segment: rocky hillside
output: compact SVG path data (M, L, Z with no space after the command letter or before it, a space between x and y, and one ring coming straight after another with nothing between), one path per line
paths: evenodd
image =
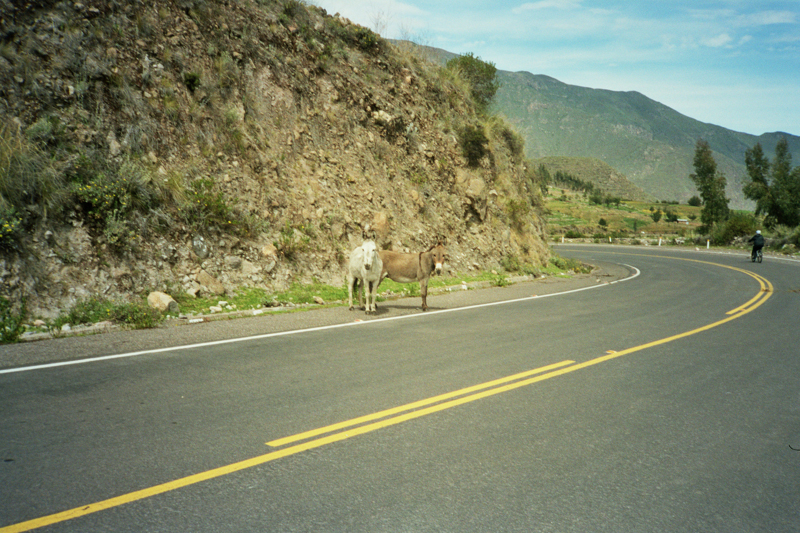
M538 265L546 261L539 183L523 158L520 137L501 120L479 116L460 76L422 59L410 49L388 43L369 30L295 0L220 2L205 0L176 0L153 3L131 0L19 3L2 0L0 4L0 254L0 295L18 305L24 299L32 316L51 317L89 295L121 299L139 298L152 290L193 293L231 291L248 284L276 291L293 283L313 280L341 286L348 251L369 237L386 249L421 251L444 238L452 271L494 267L507 256Z

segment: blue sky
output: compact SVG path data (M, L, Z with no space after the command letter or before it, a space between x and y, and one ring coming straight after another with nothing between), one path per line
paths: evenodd
M534 1L308 0L333 15L337 13L388 38L403 38L460 54L470 52L504 70L548 75L568 84L619 91L637 91L697 120L752 134L781 131L800 136L800 0L782 1L729 0L656 1L622 0L615 1L549 0Z

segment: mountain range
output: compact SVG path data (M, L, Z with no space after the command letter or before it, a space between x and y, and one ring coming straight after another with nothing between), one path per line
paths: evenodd
M497 76L500 86L495 97L492 111L504 116L524 138L526 157L535 160L552 157L594 158L606 163L625 176L636 186L656 199L684 202L698 193L689 176L694 172L693 161L697 139L708 141L719 170L727 177L727 195L733 208L752 209L753 203L744 198L742 187L747 177L744 152L759 142L768 158L772 158L778 141L785 136L794 162L800 161L800 137L782 132L774 132L757 135L730 130L723 127L698 121L635 91L625 92L588 88L567 84L546 75L498 70ZM427 48L429 57L444 63L457 55L440 49Z
M776 144L782 136L786 138L794 160L800 159L800 137L780 132L766 133L757 136L698 121L682 114L637 92L621 92L581 87L563 83L551 77L523 72L498 71L497 75L500 86L495 98L494 109L508 120L525 139L527 156L532 159L554 156L564 156L599 159L623 173L632 183L658 199L686 201L697 192L689 176L694 172L693 159L697 139L708 141L719 169L727 178L727 195L733 208L748 208L753 206L743 197L742 186L746 179L745 151L759 142L769 158L773 157Z

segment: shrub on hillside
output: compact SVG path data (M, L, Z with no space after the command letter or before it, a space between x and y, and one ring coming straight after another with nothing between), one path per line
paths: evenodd
M16 249L22 235L21 228L22 219L18 216L13 208L0 206L0 250L9 250Z
M590 265L585 264L578 260L570 258L566 258L556 255L552 255L549 262L562 271L572 271L576 273L591 273L592 269Z
M598 189L593 189L589 196L589 203L596 205L602 205L604 198L602 190Z
M44 146L46 134L39 132L27 137L18 133L9 125L0 125L0 224L2 228L0 235L0 247L5 249L14 248L19 244L24 230L33 226L38 218L57 218L67 208L69 196L63 182L63 177L56 169L56 162L39 146ZM40 123L50 125L47 120Z
M718 245L726 245L732 243L736 237L748 236L754 234L758 226L757 222L753 214L747 213L735 213L729 217L727 221L715 225L711 234L711 242Z
M460 132L459 140L463 155L466 159L469 166L474 167L478 166L482 158L488 154L488 139L482 127L480 126L466 125Z
M97 297L91 297L79 301L67 312L63 313L56 318L53 325L56 329L60 329L64 324L78 325L83 324L91 324L108 320L116 323L123 324L135 329L153 328L159 325L164 319L163 315L143 302L129 303L119 303Z
M506 203L506 209L510 222L510 226L518 232L522 232L524 228L526 218L530 215L530 207L526 201L522 199L509 198Z
M521 135L509 127L506 123L495 117L492 129L493 133L498 137L503 140L510 152L512 157L515 162L520 162L524 156L524 140Z
M27 313L24 298L18 309L14 309L13 305L6 299L0 296L0 344L16 342L24 331L24 323Z
M499 88L499 83L496 77L496 68L494 63L484 61L470 53L459 56L448 61L446 65L447 69L459 72L461 77L469 82L473 98L479 109L486 111L493 100L496 93Z

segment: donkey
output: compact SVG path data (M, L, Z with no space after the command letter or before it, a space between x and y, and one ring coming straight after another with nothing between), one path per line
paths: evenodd
M383 268L381 276L381 281L387 277L393 281L402 283L419 282L422 301L422 310L426 311L428 307L426 302L428 281L432 274L441 274L446 253L443 242L439 242L427 250L418 254L409 254L383 250L378 253L383 263Z
M362 294L358 287L360 281L366 298L366 313L374 312L378 309L375 304L378 286L383 267L382 261L378 253L375 242L370 240L365 242L351 252L348 274L348 285L349 309L353 311L353 289L357 292L359 300L359 306L363 308ZM370 305L370 294L373 299Z

